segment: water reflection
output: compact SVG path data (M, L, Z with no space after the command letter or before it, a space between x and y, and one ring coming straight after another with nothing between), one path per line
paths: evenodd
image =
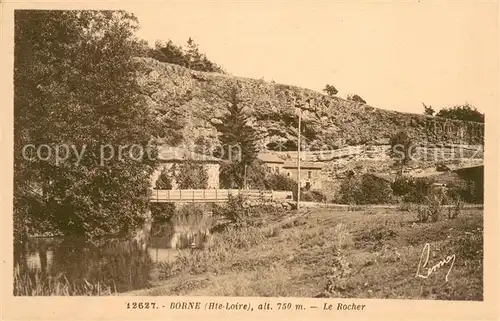
M174 225L170 223L158 223L153 225L138 243L136 237L132 240L110 239L103 241L98 245L85 244L82 239L68 238L31 238L22 246L17 246L15 250L15 260L18 271L23 275L33 276L41 273L46 278L54 277L63 278L76 287L88 284L99 284L113 292L124 292L149 287L153 281L155 262L172 262L181 251L202 249L209 240L210 234L208 229L195 228L185 225Z
M104 244L96 246L85 244L82 240L70 239L38 239L29 241L29 252L22 256L25 262L16 262L21 274L35 276L33 282L40 282L40 276L35 272L40 272L45 279L55 278L67 280L73 287L78 288L90 284L99 284L104 288L109 288L113 292L123 292L150 286L150 278L153 262L149 254L134 242L121 240L109 240ZM33 250L33 246L39 247Z

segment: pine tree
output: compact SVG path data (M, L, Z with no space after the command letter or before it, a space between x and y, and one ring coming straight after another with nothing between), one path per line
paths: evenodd
M237 187L242 188L244 184L244 175L245 167L251 166L257 158L258 151L256 145L258 138L257 132L249 123L250 119L244 108L243 103L239 96L239 87L233 86L229 89L228 96L229 103L228 112L223 119L221 124L217 128L221 134L220 138L225 154L220 156L230 161L221 167L221 184L230 187Z
M192 38L189 38L187 42L186 59L187 57L188 64L187 68L194 70L201 70L205 69L203 67L202 56L197 45Z

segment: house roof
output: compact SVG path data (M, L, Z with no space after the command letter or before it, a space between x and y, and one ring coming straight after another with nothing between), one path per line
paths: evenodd
M317 169L319 170L323 168L322 164L315 162L305 162L301 161L300 166L301 169ZM286 168L297 168L297 162L295 161L285 161L283 167Z
M267 153L263 152L264 153L259 153L257 156L258 159L266 163L284 163L284 160L276 155L276 154L271 153Z
M219 163L223 160L212 156L202 154L187 150L183 148L164 145L160 145L158 148L158 160L162 162L182 162L190 160L196 162L215 163Z

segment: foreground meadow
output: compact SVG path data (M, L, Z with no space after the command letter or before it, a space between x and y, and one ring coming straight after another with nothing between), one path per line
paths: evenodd
M214 235L211 244L207 249L180 253L175 261L158 265L155 272L157 281L148 289L125 293L128 295L255 296L322 297L461 300L483 300L483 211L478 209L464 209L458 217L453 219L443 218L433 223L417 223L413 212L390 209L373 209L354 211L326 209L313 209L300 214L298 218L261 227L246 227L235 230L228 230Z

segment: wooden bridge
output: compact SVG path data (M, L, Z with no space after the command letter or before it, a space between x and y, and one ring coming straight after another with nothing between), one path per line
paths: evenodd
M199 203L212 202L210 203L227 202L230 196L236 197L240 195L248 200L253 200L282 201L293 201L293 195L291 191L256 190L244 189L196 189L174 190L165 190L153 189L150 202L157 203L190 202Z

